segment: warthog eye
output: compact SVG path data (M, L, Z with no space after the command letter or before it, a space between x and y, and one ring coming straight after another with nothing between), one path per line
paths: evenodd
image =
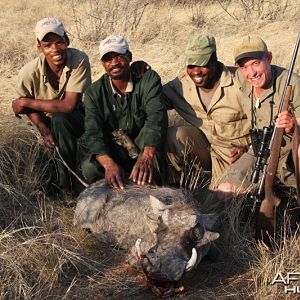
M156 247L153 247L148 250L148 254L155 254L156 252Z
M192 229L191 236L192 234L191 238L196 241L197 241L203 238L205 231L203 227L201 225L198 224Z

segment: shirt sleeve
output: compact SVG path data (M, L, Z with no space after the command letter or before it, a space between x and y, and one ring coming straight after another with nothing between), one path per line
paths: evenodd
M171 100L172 98L172 96L171 96L174 92L171 82L167 82L169 83L164 84L162 90L162 98L167 109L170 110L175 108Z
M104 122L104 109L101 105L101 103L98 99L100 95L92 85L84 94L85 119L85 136L91 159L95 158L96 155L110 155L110 151L109 146L105 143L104 132L105 125Z
M141 132L144 137L144 146L154 146L158 148L162 145L164 139L165 139L168 123L167 111L162 99L162 89L161 80L158 74L154 70L150 70L144 74L143 79L145 84L142 93L143 100L143 104L146 115L146 120Z
M15 93L16 91L16 98L26 97L27 98L32 98L36 97L34 95L33 81L31 75L26 69L24 66L20 71L17 77L17 83Z
M70 92L83 93L91 83L91 70L88 56L84 53L82 53L82 57L79 61L78 66L72 70L68 83L66 87L66 92Z

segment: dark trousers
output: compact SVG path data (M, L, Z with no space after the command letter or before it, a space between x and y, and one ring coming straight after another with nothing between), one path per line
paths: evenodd
M50 127L55 138L56 143L63 158L70 168L75 172L76 166L77 144L78 137L79 139L83 133L84 129L84 113L83 109L77 109L70 113L64 113L60 112L56 113L53 113L50 121ZM71 190L75 179L72 179L68 170L63 164L59 158L57 162L58 181L58 185L62 188Z

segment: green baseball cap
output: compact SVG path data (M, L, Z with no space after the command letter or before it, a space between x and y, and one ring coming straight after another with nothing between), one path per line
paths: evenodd
M185 50L185 62L186 66L190 65L205 66L209 61L212 54L212 53L216 52L216 46L215 39L213 36L201 35L196 35L191 38L188 42L187 46Z
M266 53L268 53L268 49L266 44L260 37L253 35L254 36L248 35L241 39L240 43L235 47L233 52L234 56L235 63L236 63L243 58L252 58L259 59L263 58Z

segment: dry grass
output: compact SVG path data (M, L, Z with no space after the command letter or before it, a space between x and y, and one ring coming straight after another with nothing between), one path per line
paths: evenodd
M291 0L284 6L285 1L279 3L281 14L274 17L274 11L265 9L258 19L255 10L248 11L249 15L241 15L240 1L221 1L228 4L226 12L217 1L206 2L205 11L201 7L203 1L169 1L130 1L97 1L55 0L48 3L40 0L30 1L18 0L14 1L2 0L2 10L0 14L0 72L1 87L0 96L0 258L0 299L155 299L146 286L141 273L126 264L123 251L98 242L94 238L72 226L73 208L69 207L69 201L59 193L49 193L53 155L41 146L36 132L23 121L15 120L10 109L10 101L14 96L14 89L17 72L22 65L36 55L33 31L36 20L46 16L56 16L64 21L69 32L72 46L82 49L90 55L94 81L103 72L98 60L97 41L110 33L124 34L128 38L135 59L145 59L161 76L163 82L174 78L183 66L183 50L189 35L199 31L215 35L218 45L218 55L221 61L232 65L232 46L239 36L249 32L249 28L262 35L273 52L274 62L287 67L299 25L299 0ZM213 194L207 190L197 188L194 193L199 202L200 210L220 213L220 239L216 245L220 257L213 263L206 261L186 279L187 289L185 295L173 297L179 299L281 299L293 296L284 294L280 286L269 285L277 272L299 272L299 242L297 236L289 233L288 226L283 227L282 236L271 251L261 244L256 243L253 238L254 225L251 209L245 199L235 199L225 206L217 202ZM190 189L205 184L199 176L198 168L193 174L184 173L191 180L181 182ZM258 5L257 1L243 1L248 5ZM299 72L300 66L297 62L294 70ZM258 1L266 5L273 1ZM191 166L195 166L196 162L190 161Z

